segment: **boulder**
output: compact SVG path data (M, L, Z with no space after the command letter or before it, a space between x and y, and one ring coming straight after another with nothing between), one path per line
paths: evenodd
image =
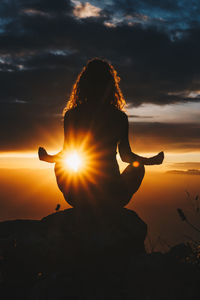
M33 278L43 274L65 270L66 265L72 270L87 262L87 264L92 264L96 262L103 264L114 262L116 259L127 258L131 255L136 255L145 253L144 242L147 230L147 226L134 211L123 209L114 212L104 211L81 211L74 209L68 209L51 214L39 221L29 220L20 220L0 222L0 251L5 262L2 273L5 280L12 281L18 280L23 282L24 278Z
M116 211L96 211L68 209L51 214L41 220L20 220L0 222L0 293L3 300L18 298L22 300L62 300L66 299L81 300L108 300L112 299L119 300L145 299L164 300L186 300L199 298L200 270L197 266L183 262L184 254L179 256L179 249L184 247L177 247L165 254L159 253L145 254L144 241L148 227L133 210L123 209ZM176 257L180 257L181 263Z

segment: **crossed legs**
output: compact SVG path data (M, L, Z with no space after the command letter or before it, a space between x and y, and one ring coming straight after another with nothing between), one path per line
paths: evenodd
M55 168L55 173L58 186L67 202L74 207L77 207L79 202L82 206L86 205L95 204L106 207L111 207L116 208L123 207L128 204L134 194L136 193L140 186L144 177L145 171L144 166L140 164L137 168L131 165L128 165L119 177L115 178L115 177L98 186L98 182L93 186L89 183L84 186L81 186L77 183L75 186L72 181L69 182L67 174L62 169L61 165L58 163L56 163ZM93 193L88 193L90 187Z

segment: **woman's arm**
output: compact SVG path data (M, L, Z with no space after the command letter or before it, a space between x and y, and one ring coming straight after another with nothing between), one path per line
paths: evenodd
M63 151L61 151L58 153L54 155L49 155L46 150L42 147L39 147L38 151L38 155L40 160L45 161L50 163L54 163L61 159L62 157Z
M163 161L164 157L164 153L162 152L158 153L156 156L148 158L140 156L132 152L130 147L128 135L129 129L128 121L128 117L124 114L124 116L122 124L122 128L121 137L120 141L118 145L119 153L122 160L123 161L129 163L134 163L132 162L137 161L140 163L144 165L152 165L161 164Z

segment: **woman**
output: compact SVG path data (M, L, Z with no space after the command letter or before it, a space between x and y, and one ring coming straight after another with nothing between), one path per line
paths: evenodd
M128 133L128 120L127 116L123 111L125 101L119 86L119 78L113 66L104 60L96 58L89 61L78 76L72 90L70 98L64 111L64 146L62 151L58 154L52 156L48 154L44 148L39 147L39 158L44 161L51 162L56 162L55 168L55 172L58 185L68 203L75 207L79 207L87 205L96 205L106 207L123 207L129 202L132 196L138 189L143 179L145 171L144 165L152 165L161 164L164 158L163 151L154 157L148 158L142 157L132 152L129 144ZM64 155L71 149L84 153L85 166L82 171L73 173L63 165ZM117 146L122 161L130 164L128 166L121 175L116 158Z

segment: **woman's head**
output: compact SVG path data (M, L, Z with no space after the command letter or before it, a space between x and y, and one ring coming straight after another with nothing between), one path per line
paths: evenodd
M100 103L106 103L111 104L115 106L119 109L123 108L125 104L125 101L119 86L120 79L117 75L116 71L112 65L106 61L98 58L93 58L95 59L90 60L87 64L82 70L78 76L76 81L73 87L69 100L64 111L64 112L83 103L95 104Z

